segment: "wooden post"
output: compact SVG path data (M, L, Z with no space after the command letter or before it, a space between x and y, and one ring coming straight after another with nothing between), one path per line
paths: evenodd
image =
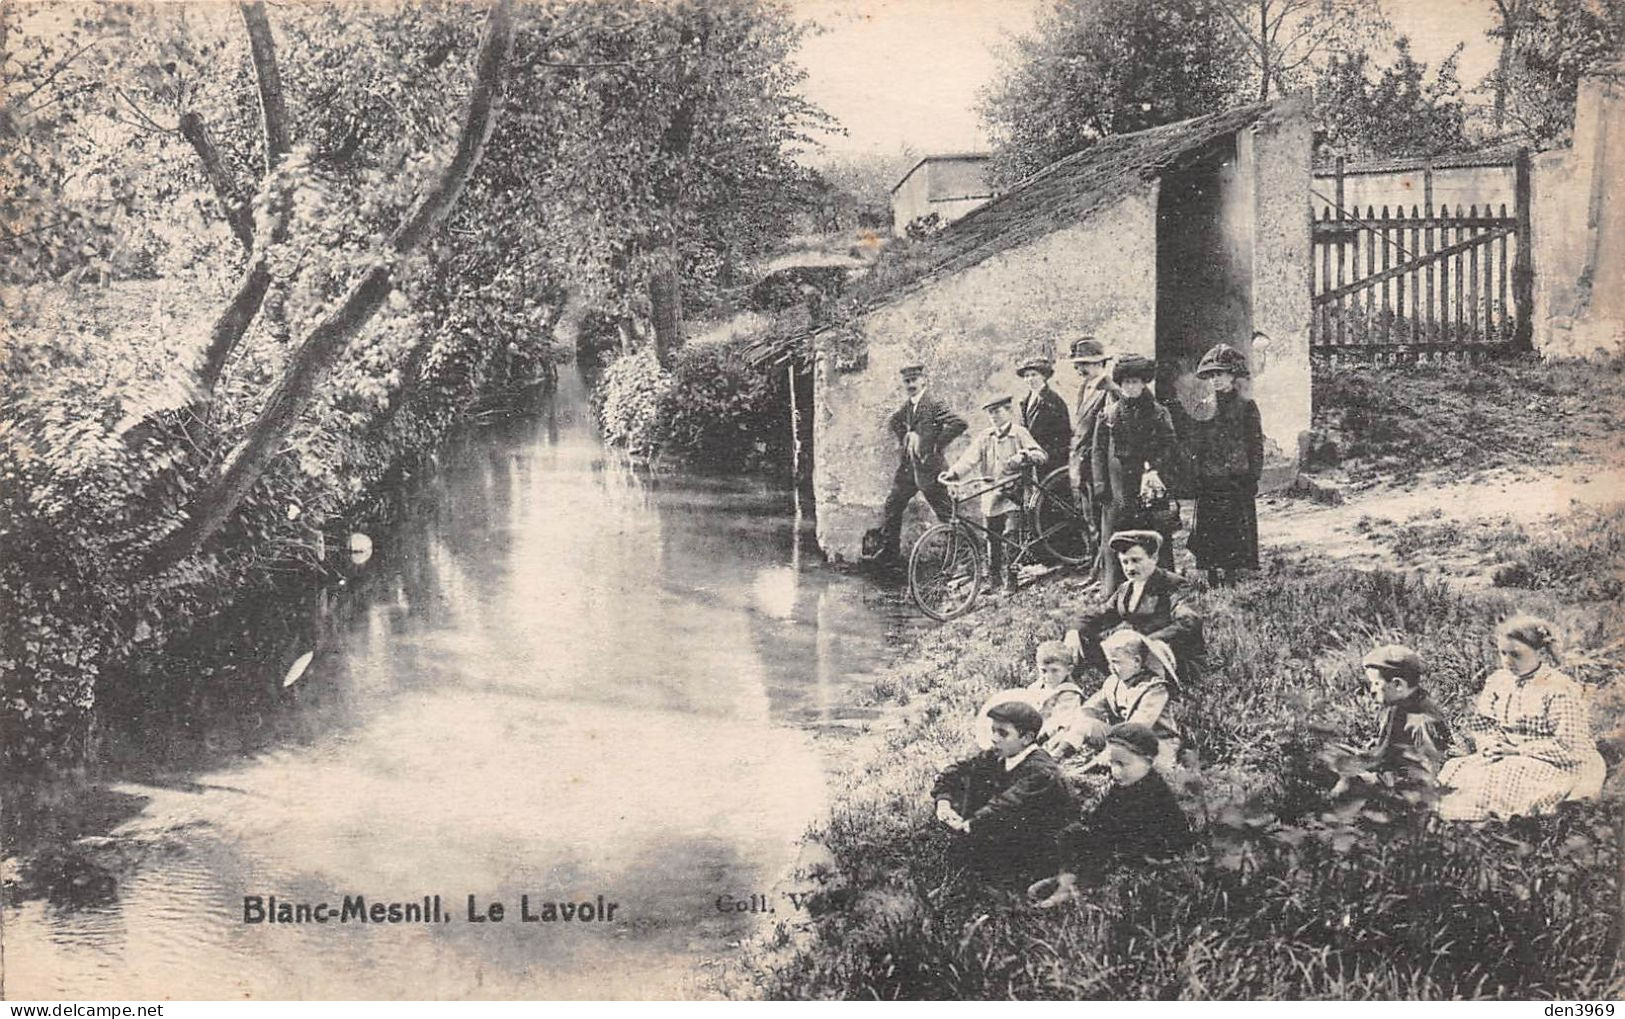
M1343 156L1337 156L1335 167L1336 176L1335 187L1336 220L1340 223L1345 219L1344 205L1345 197L1345 160ZM1345 245L1346 237L1340 228L1333 236L1335 240L1337 260L1336 283L1337 288L1341 289L1345 283ZM1345 335L1346 304L1345 298L1339 297L1337 301L1336 312L1337 317L1335 342L1340 346L1346 342Z
M786 366L788 384L792 441L792 483L798 490L801 478L801 441L799 431L799 412L796 388L796 374L793 358Z
M1532 349L1533 324L1533 291L1534 273L1531 229L1532 219L1532 191L1530 154L1527 146L1519 149L1515 165L1515 208L1517 241L1513 277L1513 296L1516 312L1514 344L1518 349L1526 351Z

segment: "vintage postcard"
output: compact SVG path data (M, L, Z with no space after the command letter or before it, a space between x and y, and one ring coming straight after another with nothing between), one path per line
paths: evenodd
M0 2L0 888L0 994L12 1001L747 999L1543 1000L1576 1010L1624 996L1625 502L1618 425L1625 385L1625 4L1618 0L269 0L98 3Z

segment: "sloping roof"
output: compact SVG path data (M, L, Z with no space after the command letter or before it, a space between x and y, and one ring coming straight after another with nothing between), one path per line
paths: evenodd
M1003 194L952 223L926 241L883 256L869 274L854 281L847 294L860 304L859 314L897 299L932 279L961 271L1001 252L1015 248L1081 222L1167 172L1200 162L1212 154L1214 145L1280 109L1301 104L1302 100L1290 97L1181 121L1129 134L1109 136L1038 171ZM833 324L792 336L768 337L746 349L746 357L756 364L779 364L804 354L807 337Z
M1510 144L1484 148L1468 152L1445 153L1431 156L1422 154L1345 161L1344 175L1362 175L1418 171L1430 165L1435 170L1494 166L1510 166L1516 161L1519 145ZM1321 158L1314 163L1315 176L1330 176L1336 173L1335 159Z

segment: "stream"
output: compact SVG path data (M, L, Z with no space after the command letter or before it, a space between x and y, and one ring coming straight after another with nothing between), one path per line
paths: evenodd
M151 712L137 724L109 724L99 791L123 805L116 822L87 844L117 877L117 888L88 906L32 900L4 909L4 990L10 999L671 997L706 994L705 974L763 919L750 911L793 861L798 838L827 806L826 773L847 732L874 715L858 705L876 669L923 624L901 593L825 568L790 488L758 480L644 473L602 443L590 418L582 376L568 366L537 413L454 442L406 496L404 518L345 587L324 592L290 643L264 639L262 693L252 707ZM246 896L288 904L329 904L329 922L250 923ZM385 908L384 922L332 919L353 896ZM429 921L388 922L388 904L422 908L429 896ZM576 920L531 922L549 902L569 903ZM315 652L306 673L284 690L287 667L304 649Z

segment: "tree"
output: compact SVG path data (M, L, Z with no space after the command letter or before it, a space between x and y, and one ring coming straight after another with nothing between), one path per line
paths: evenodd
M1300 83L1304 72L1329 53L1348 50L1374 41L1388 27L1378 0L1213 0L1240 42L1257 77L1256 99L1263 101Z
M1501 44L1497 66L1484 83L1493 93L1493 123L1497 133L1514 126L1519 133L1540 145L1563 139L1571 130L1580 80L1588 73L1620 57L1625 41L1625 0L1494 0L1497 23L1487 34Z
M1001 56L1003 67L999 78L982 93L979 110L993 140L995 179L1005 185L1105 136L1134 131L1223 109L1237 103L1245 73L1245 57L1223 13L1207 0L1171 0L1152 4L1137 0L1055 0L1032 33L1015 38Z
M1408 39L1402 36L1395 41L1393 62L1378 67L1364 49L1335 56L1320 72L1315 89L1316 122L1325 135L1328 148L1349 155L1431 154L1465 148L1465 103L1455 69L1459 46L1429 79L1427 65L1414 59Z
M515 85L523 95L546 88L569 101L526 110L519 125L551 143L514 153L515 165L547 187L535 211L549 223L559 260L588 304L626 316L653 320L657 351L664 357L681 341L684 303L714 295L740 264L781 238L810 180L794 158L828 119L798 95L804 75L791 59L803 31L779 0L602 0L563 14L557 44L517 56Z
M510 0L499 0L490 13L476 60L474 80L453 154L430 187L419 196L366 271L351 284L343 299L307 335L243 441L220 472L196 497L185 525L157 547L152 560L159 570L172 565L194 551L231 516L311 399L317 385L325 378L347 345L383 305L395 282L395 261L409 254L429 237L449 213L481 160L493 129L514 34ZM269 126L267 152L276 151Z

